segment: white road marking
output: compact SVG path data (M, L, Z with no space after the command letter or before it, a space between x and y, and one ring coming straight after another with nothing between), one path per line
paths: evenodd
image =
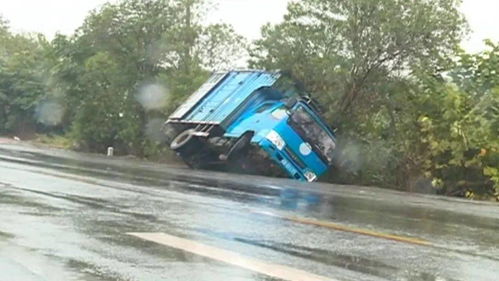
M274 264L243 256L237 253L206 245L195 241L169 235L162 233L126 233L128 234L142 239L188 252L216 260L256 272L272 277L289 281L322 281L327 280L334 281L337 280L317 275L293 268L282 265Z

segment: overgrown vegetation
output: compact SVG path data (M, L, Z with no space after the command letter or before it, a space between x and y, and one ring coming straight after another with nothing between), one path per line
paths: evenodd
M66 137L71 141L58 141L65 145L75 144L75 148L88 151L104 151L107 146L114 146L119 153L150 157L159 155L165 148L161 146L160 126L167 115L201 84L213 70L231 67L249 51L251 68L282 69L289 73L322 104L328 121L339 129L340 146L335 169L326 180L339 183L376 185L391 188L477 198L499 198L499 45L489 42L487 50L479 54L467 54L458 47L467 30L466 20L458 11L459 0L398 1L394 0L354 0L346 1L304 0L291 3L282 24L263 26L261 39L249 45L226 24L202 25L206 2L202 0L124 0L115 4L107 4L90 14L79 29L71 36L58 35L50 42L41 35L23 35L10 33L7 22L0 20L0 134L27 134L42 133Z

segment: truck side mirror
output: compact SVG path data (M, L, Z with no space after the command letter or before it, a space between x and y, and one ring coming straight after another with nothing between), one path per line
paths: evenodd
M292 97L290 98L286 101L285 107L288 109L292 109L295 106L298 101L296 98Z

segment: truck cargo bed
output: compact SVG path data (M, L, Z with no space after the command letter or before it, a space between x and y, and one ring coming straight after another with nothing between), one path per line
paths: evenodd
M216 73L196 92L170 116L170 122L178 122L208 124L220 124L257 89L264 87L270 87L280 78L280 74L276 72L252 71L229 71L231 72Z

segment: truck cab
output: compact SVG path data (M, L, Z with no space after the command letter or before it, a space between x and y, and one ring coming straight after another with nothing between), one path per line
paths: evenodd
M225 166L239 166L243 172L249 170L260 170L267 171L276 168L288 176L297 180L313 182L327 172L332 163L336 146L335 134L323 120L317 107L311 99L301 94L293 85L288 78L284 77L278 72L254 71L231 71L215 74L174 113L170 117L165 124L166 135L174 138L170 142L170 146L189 166L205 168Z

